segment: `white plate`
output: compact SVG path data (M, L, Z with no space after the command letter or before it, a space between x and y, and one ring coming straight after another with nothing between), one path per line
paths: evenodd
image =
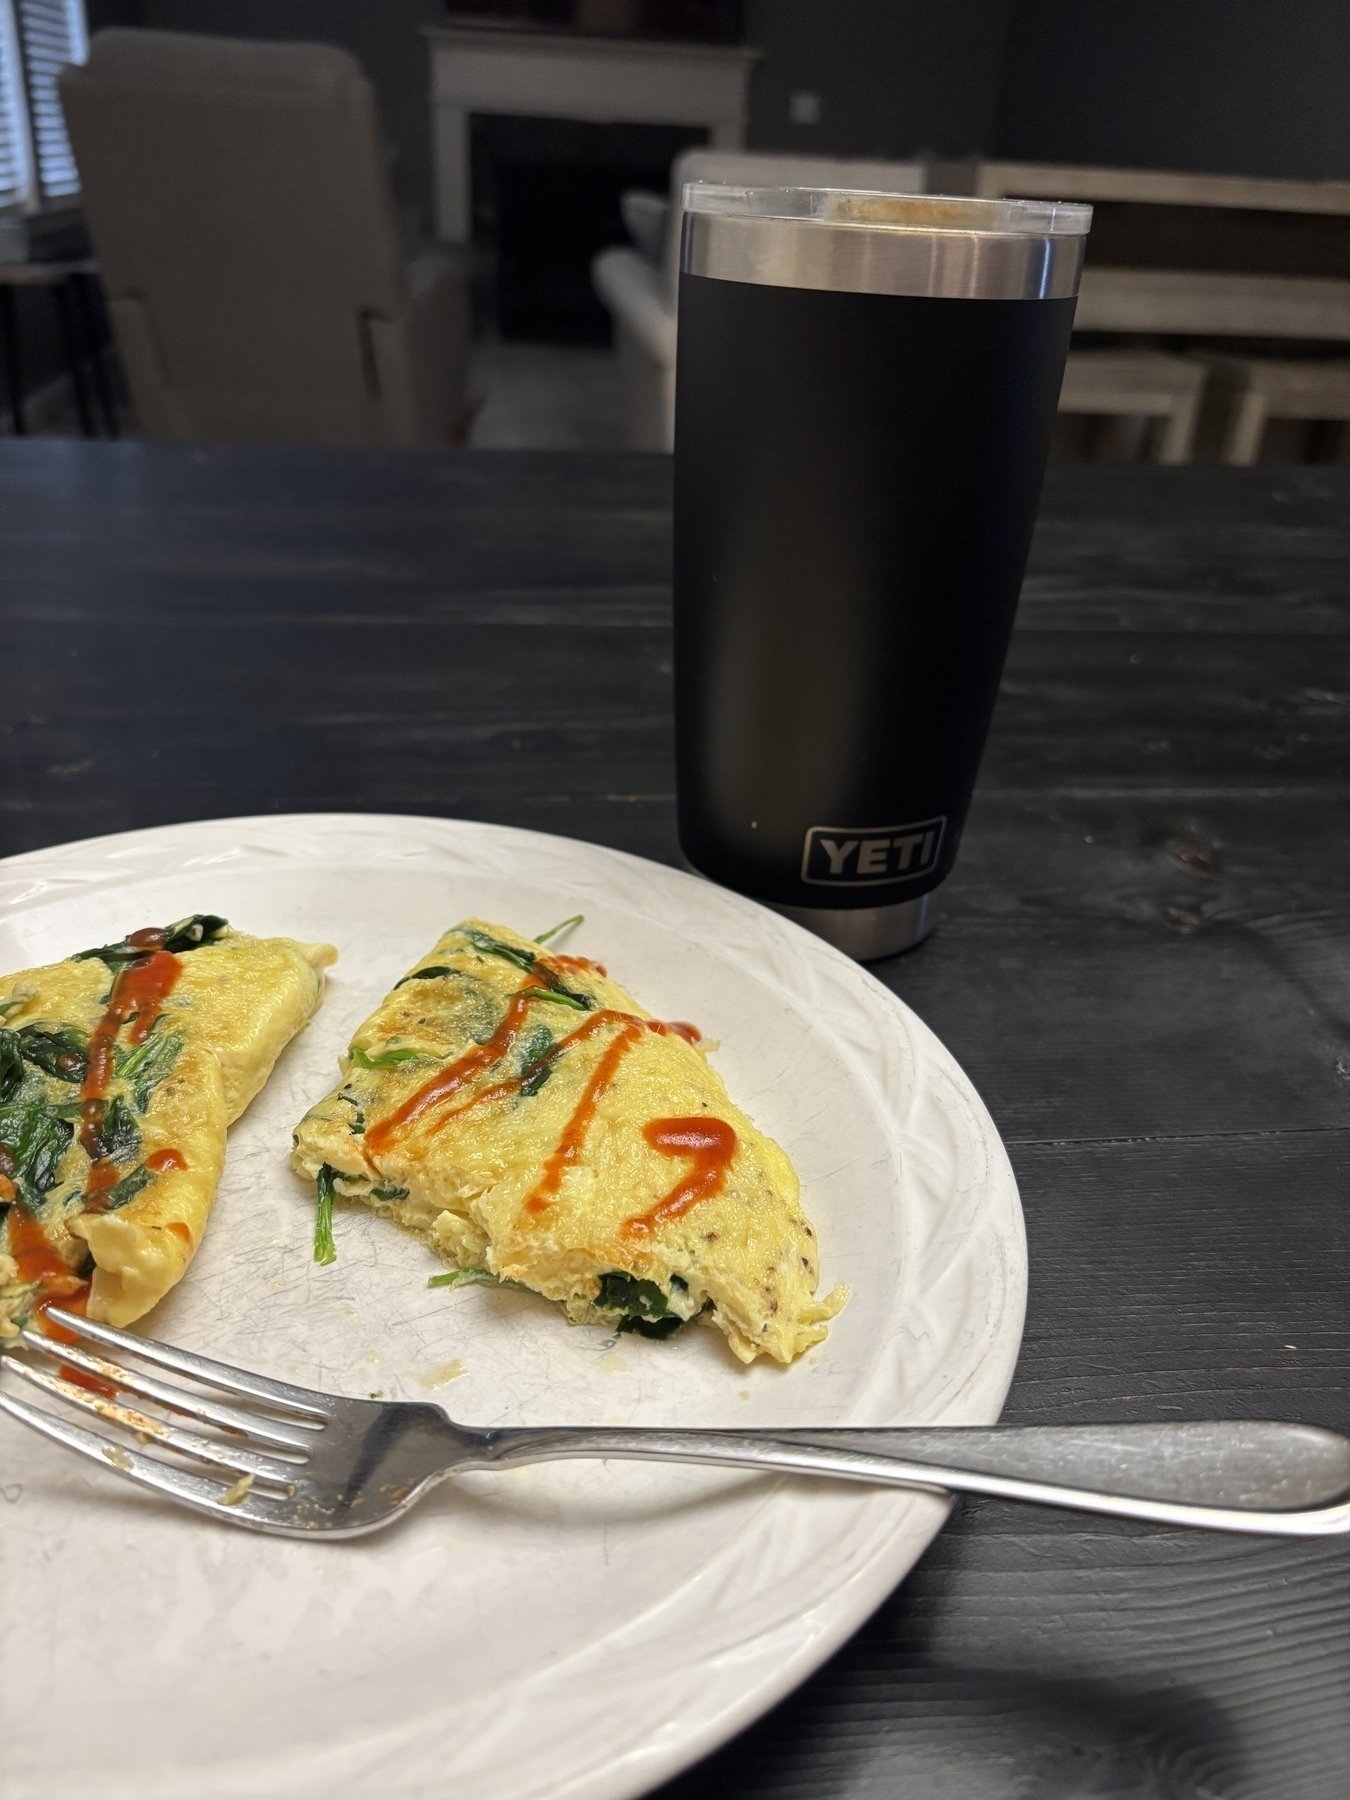
M468 1423L992 1423L1017 1358L1025 1296L1025 1248L1015 1183L998 1135L968 1080L931 1033L873 977L791 923L702 881L630 856L529 832L428 818L301 815L185 825L103 838L0 862L0 970L30 966L194 910L223 912L245 931L332 940L342 951L324 1007L235 1130L210 1232L188 1276L143 1327L154 1335L325 1389L436 1400ZM7 1800L183 1800L412 1800L637 1795L707 1752L781 1697L847 1637L912 1565L944 1521L941 1499L798 1480L621 1464L556 1465L446 1484L386 1535L331 1546L262 1539L176 1511L0 1419L0 1728ZM577 910L586 916L566 947L598 957L657 1014L692 1019L724 1046L715 1057L736 1100L792 1154L820 1240L824 1287L844 1279L854 1295L824 1344L791 1369L736 1364L717 1333L701 1327L665 1344L572 1328L531 1296L427 1289L435 1265L422 1246L363 1211L339 1214L337 1265L312 1264L312 1198L285 1167L292 1125L329 1083L352 1027L445 926L472 912L534 934Z

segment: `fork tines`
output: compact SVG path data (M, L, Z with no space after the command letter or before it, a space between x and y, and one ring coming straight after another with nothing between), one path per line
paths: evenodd
M91 1420L85 1425L0 1389L0 1409L51 1439L174 1499L215 1512L227 1507L233 1522L277 1529L277 1513L294 1495L306 1461L327 1421L322 1395L106 1326L52 1306L47 1318L65 1335L84 1342L63 1342L28 1327L0 1359L0 1369ZM191 1381L191 1387L95 1352L104 1349Z

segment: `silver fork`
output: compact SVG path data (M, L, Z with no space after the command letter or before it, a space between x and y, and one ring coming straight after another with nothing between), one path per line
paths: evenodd
M542 1427L499 1429L459 1426L433 1404L350 1399L275 1380L50 1308L48 1318L76 1340L65 1344L30 1329L0 1359L0 1369L92 1418L99 1429L77 1423L0 1389L0 1410L130 1480L239 1527L282 1536L358 1537L390 1525L442 1478L469 1470L503 1470L557 1458L668 1460L787 1472L932 1491L977 1493L1170 1524L1296 1536L1350 1533L1350 1440L1317 1426L1255 1421L1077 1426L708 1430ZM99 1350L133 1359L129 1368Z

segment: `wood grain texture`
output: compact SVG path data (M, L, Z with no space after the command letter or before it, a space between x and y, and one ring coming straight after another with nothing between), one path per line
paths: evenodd
M1032 1260L1027 1333L1007 1416L1040 1421L1231 1415L1300 1417L1350 1425L1350 470L1063 467L1052 470L993 735L942 926L929 943L877 972L937 1029L974 1077L1008 1141L1023 1193ZM484 818L580 836L676 862L669 697L669 465L651 457L233 449L36 442L0 445L0 848L7 852L131 826L258 810L377 808ZM1212 1538L983 1502L964 1505L912 1576L843 1652L764 1721L662 1792L667 1799L916 1800L1341 1800L1350 1763L1350 1546Z
M1305 1544L1212 1537L984 1502L964 1503L913 1575L847 1647L809 1683L714 1760L661 1790L665 1800L710 1794L867 1800L1107 1797L1112 1800L1329 1799L1343 1794L1350 1761L1350 1561L1344 1541ZM1011 1146L1027 1218L1032 1284L1025 1343L1006 1417L1023 1422L1299 1415L1350 1430L1346 1372L1350 1359L1350 1217L1345 1204L1346 1134L1323 1131Z

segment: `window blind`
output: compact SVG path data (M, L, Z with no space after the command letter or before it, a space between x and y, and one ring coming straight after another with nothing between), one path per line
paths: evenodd
M0 0L0 209L25 209L35 202L32 158L29 139L27 107L15 15L9 0Z
M79 176L68 138L56 83L60 71L70 63L82 63L87 57L87 36L83 0L18 0L17 10L27 94L31 138L38 185L42 199L50 201L77 196L80 190Z

